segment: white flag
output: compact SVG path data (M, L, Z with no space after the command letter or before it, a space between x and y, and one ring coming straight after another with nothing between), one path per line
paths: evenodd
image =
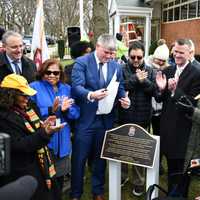
M39 69L41 65L45 60L49 58L48 48L45 35L44 28L44 19L43 4L43 0L37 0L37 7L35 19L34 23L34 27L32 39L32 43L31 52L32 58L34 61L37 67L37 69Z

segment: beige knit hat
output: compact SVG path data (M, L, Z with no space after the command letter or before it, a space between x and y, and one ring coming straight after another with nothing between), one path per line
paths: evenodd
M164 60L166 60L164 61L168 60L169 56L169 50L166 44L161 44L163 45L158 46L154 52L153 57L154 58Z

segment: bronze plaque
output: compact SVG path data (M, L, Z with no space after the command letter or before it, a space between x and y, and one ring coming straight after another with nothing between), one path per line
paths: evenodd
M118 161L123 163L127 163L145 167L152 168L154 163L155 157L155 153L157 142L157 140L150 135L146 130L139 126L135 124L126 124L108 131L106 131L102 148L101 154L101 158Z

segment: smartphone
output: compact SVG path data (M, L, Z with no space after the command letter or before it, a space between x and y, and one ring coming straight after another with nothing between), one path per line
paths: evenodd
M56 120L55 128L61 128L59 127L64 126L68 123L65 123L67 122L61 123L61 119L59 118L58 118Z
M56 122L55 126L58 127L56 126L60 126L61 122L61 119L60 118L56 118Z

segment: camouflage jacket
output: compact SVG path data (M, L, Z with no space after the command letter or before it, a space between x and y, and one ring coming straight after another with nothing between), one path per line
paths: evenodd
M192 118L192 127L188 142L186 154L185 160L184 171L185 173L186 171L190 165L190 161L193 159L200 159L200 100L198 100L198 102L197 106L194 111Z

